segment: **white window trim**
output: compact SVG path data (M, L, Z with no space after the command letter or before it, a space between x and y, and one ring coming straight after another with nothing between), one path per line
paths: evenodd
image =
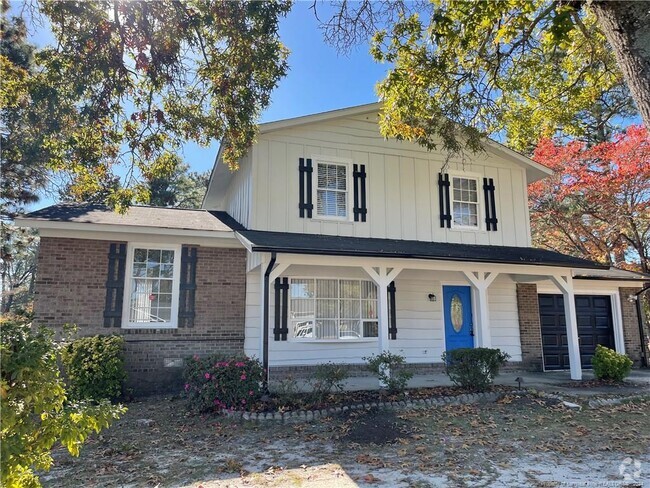
M464 231L481 232L485 231L485 214L484 205L481 199L483 196L482 190L483 186L483 175L476 173L453 171L447 171L450 179L449 191L450 193L450 207L449 211L451 216L451 230ZM476 180L477 184L477 226L468 226L455 224L453 216L453 206L454 202L453 193L453 178L455 177Z
M291 308L291 297L289 292L288 302L289 306L288 322L287 327L289 327L289 342L300 343L313 343L330 344L335 343L339 344L354 343L377 343L380 337L366 337L355 339L343 339L339 338L335 339L297 338L294 335L294 329L292 325L292 320L290 316ZM340 281L344 280L355 281L365 281L373 283L371 279L357 278L352 278L328 276L320 276L316 277L312 276L290 276L289 279L289 289L290 291L293 280L336 280ZM376 320L359 318L362 321L373 322L377 322L379 327L381 327L379 315ZM337 300L341 300L340 296ZM377 300L377 308L378 306L378 298Z
M180 288L180 283L181 245L165 245L139 242L141 243L129 242L127 245L127 251L125 271L124 295L123 300L122 329L173 329L178 328L178 315ZM130 297L131 293L134 251L135 248L140 248L166 250L174 251L174 264L172 282L172 294L171 317L170 322L153 322L149 323L141 322L132 322L129 320L130 314Z
M351 222L353 219L353 190L352 165L353 163L351 159L331 156L313 155L311 156L314 167L312 174L312 184L314 199L313 198L314 211L312 220L317 220L341 222ZM318 164L333 164L342 166L346 166L346 216L344 217L322 215L318 213Z

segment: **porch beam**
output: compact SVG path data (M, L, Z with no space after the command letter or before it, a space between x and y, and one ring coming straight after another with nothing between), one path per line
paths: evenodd
M579 337L577 327L577 320L575 302L575 295L573 285L573 278L569 275L556 275L551 277L551 279L561 292L563 296L567 334L567 338L571 378L573 380L582 380L582 371L579 344Z
M421 259L391 258L381 258L360 256L356 257L350 256L337 256L282 253L277 255L282 261L297 265L308 265L350 267L361 267L365 270L383 267L393 268L441 271L465 271L469 273L496 273L495 278L499 274L513 274L513 273L534 275L540 277L549 278L554 275L565 274L571 275L571 268L549 266L518 264L489 263L485 264L459 261L452 261Z
M273 281L281 275L291 264L286 262L279 262L281 263L277 263L275 267L272 271L269 278L271 282L272 281Z

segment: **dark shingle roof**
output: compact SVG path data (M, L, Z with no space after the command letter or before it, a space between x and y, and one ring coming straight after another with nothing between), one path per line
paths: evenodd
M229 232L233 230L221 220L205 210L182 209L142 206L131 206L123 216L103 205L91 204L69 204L65 203L55 205L29 213L22 217L29 220L112 225L117 225L200 231Z
M348 237L246 230L237 232L252 244L252 250L260 252L277 252L284 253L403 258L511 264L534 265L600 269L604 267L593 262L542 249L518 247L477 245L369 238Z

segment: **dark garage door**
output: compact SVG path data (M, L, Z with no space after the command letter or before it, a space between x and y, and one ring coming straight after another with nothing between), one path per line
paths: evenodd
M575 300L582 368L591 368L591 359L594 353L596 345L600 344L613 349L614 345L613 324L611 302L611 296L587 295L576 295ZM563 298L562 294L539 294L539 300L544 366L546 370L570 369L569 361Z

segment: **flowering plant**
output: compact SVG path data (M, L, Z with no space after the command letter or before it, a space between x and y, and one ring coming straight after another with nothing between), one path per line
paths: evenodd
M224 409L237 410L247 410L258 400L261 394L263 375L263 367L257 359L243 356L228 358L217 356L203 357L195 356L186 361L184 376L185 382L184 389L188 399L190 408L201 412Z

